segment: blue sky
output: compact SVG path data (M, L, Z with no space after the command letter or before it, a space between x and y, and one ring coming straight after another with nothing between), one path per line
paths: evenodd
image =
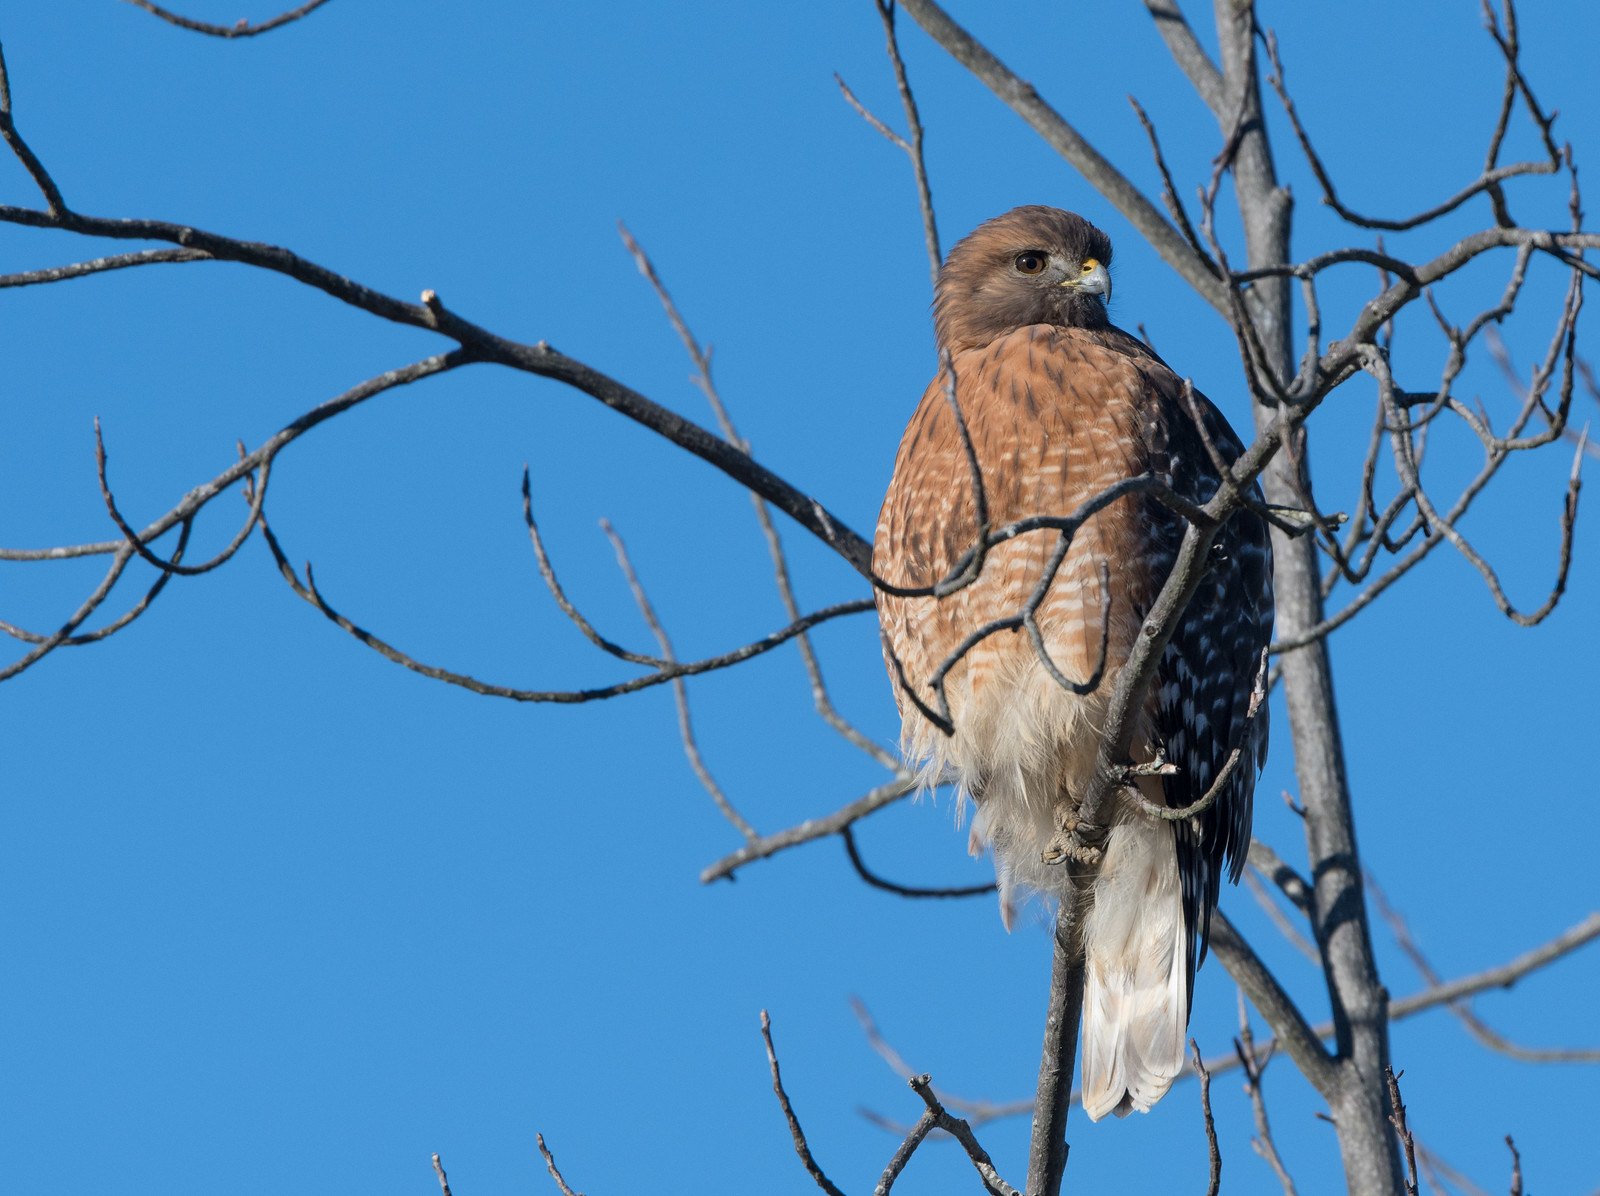
M905 1057L962 1096L1009 1100L1032 1093L1049 967L1048 936L1031 923L1006 937L991 901L910 903L861 886L833 839L749 868L735 884L698 885L699 869L739 845L684 763L665 689L577 709L511 705L426 681L371 654L289 593L258 539L218 573L174 583L141 623L105 645L62 651L0 690L7 778L0 807L0 1138L18 1187L66 1193L430 1192L429 1151L441 1151L458 1196L545 1190L533 1134L543 1131L575 1187L591 1193L809 1190L768 1087L757 1012L769 1008L789 1086L818 1157L846 1191L868 1190L895 1145L857 1106L910 1120L915 1099L867 1047L846 1000L859 993ZM405 299L430 286L459 312L510 338L550 343L705 423L681 348L615 235L626 219L715 357L723 394L760 460L870 531L904 422L933 369L926 265L908 165L839 99L831 72L900 123L872 4L330 4L300 24L249 42L202 39L109 0L62 0L0 17L18 124L78 211L168 219L280 245ZM748 502L724 478L559 384L479 366L387 395L298 442L280 458L269 503L275 530L340 608L417 656L508 684L581 687L628 675L576 635L544 593L522 528L518 485L526 461L545 534L571 594L611 638L650 647L596 520L616 524L681 654L709 654L784 622ZM1341 713L1364 857L1447 976L1475 971L1545 941L1596 907L1592 680L1600 540L1583 513L1567 600L1539 629L1512 628L1466 563L1443 552L1333 640ZM0 544L35 547L111 536L94 480L92 418L101 417L122 509L141 524L298 414L365 377L439 350L437 337L384 324L275 276L204 262L0 293ZM1352 206L1393 216L1431 204L1477 172L1501 78L1474 3L1268 6L1301 110ZM1117 243L1115 320L1137 324L1239 424L1248 418L1228 332L1069 167L907 21L903 44L928 129L928 158L945 244L1015 203L1052 202L1100 221ZM1150 110L1184 192L1205 179L1219 138L1137 6L1019 3L951 10L1151 194L1158 183L1126 93ZM1418 1135L1491 1191L1505 1183L1505 1132L1522 1145L1530 1189L1552 1196L1600 1187L1600 1069L1520 1065L1482 1052L1445 1013L1396 1026L1395 1054ZM813 717L799 659L789 649L689 687L706 759L745 815L767 832L841 806L884 776ZM1203 1189L1205 1159L1195 1092L1179 1087L1150 1117L1071 1127L1070 1185ZM1566 451L1512 463L1466 524L1526 607L1550 585ZM1584 165L1600 142L1600 107L1581 47L1600 40L1600 9L1543 1L1521 13L1530 75ZM1600 956L1592 949L1479 1003L1495 1026L1534 1045L1600 1045L1591 1017ZM945 804L896 805L859 830L872 865L909 884L982 882ZM1303 1193L1342 1191L1333 1137L1309 1088L1281 1062L1267 1076L1276 1136ZM816 636L837 703L882 743L896 732L870 617ZM1315 417L1316 471L1326 505L1348 509L1372 408L1358 382ZM0 572L0 618L49 628L94 584L76 561ZM1229 1192L1275 1192L1232 1076L1214 1091ZM1239 890L1222 901L1315 1019L1327 1011L1319 980ZM1280 169L1296 190L1296 254L1347 243L1273 113ZM1256 832L1297 862L1300 828L1275 795L1295 785L1282 704ZM784 523L804 607L861 596L851 571ZM0 227L0 271L40 267L107 251L63 235ZM1211 1053L1236 1030L1234 987L1215 964L1201 972L1192 1031ZM1548 340L1561 279L1536 267L1536 292L1504 335L1525 364ZM959 1155L929 1146L902 1182L917 1192L975 1191ZM1436 377L1442 342L1421 311L1401 326L1397 362ZM1456 321L1489 302L1509 261L1497 259L1439 295ZM1565 226L1565 187L1541 182L1512 192L1523 222ZM1028 1127L1018 1119L982 1131L1003 1173L1021 1182ZM1391 242L1420 257L1492 219L1477 201L1439 230ZM1513 402L1483 357L1461 384L1503 421ZM1364 268L1329 285L1330 327L1376 285ZM223 545L239 512L229 498L200 521L193 556ZM1379 928L1383 977L1397 996L1420 982ZM1437 448L1440 479L1465 476L1474 455L1459 435ZM0 165L3 202L38 203L11 160ZM190 15L231 22L241 11L209 0ZM151 577L139 568L117 593L128 602ZM1519 117L1512 152L1535 149Z

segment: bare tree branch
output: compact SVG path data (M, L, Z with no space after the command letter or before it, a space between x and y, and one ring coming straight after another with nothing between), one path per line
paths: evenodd
M462 348L445 355L456 364L491 362L562 382L580 390L710 464L786 512L839 553L864 576L870 576L871 545L809 497L724 440L588 366L558 352L543 342L529 346L500 337L450 312L433 291L424 291L422 304L409 304L359 284L277 246L235 240L189 227L160 221L101 219L63 210L44 212L0 204L0 222L110 238L167 241L226 260L281 273L380 318L439 333L458 341Z
M264 514L259 521L264 537L286 583L301 597L347 633L390 660L424 676L459 686L477 694L524 702L571 704L607 699L686 677L726 668L776 648L811 627L838 616L872 610L870 599L841 604L817 611L768 636L727 653L688 663L669 663L644 676L607 686L580 690L528 690L484 682L470 676L420 662L348 619L327 602L315 583L311 567L308 563L303 584L271 531ZM759 844L752 844L746 850L754 850Z
M1385 1067L1385 1075L1391 1104L1393 1111L1390 1118L1403 1149L1407 1166L1406 1196L1418 1196L1418 1179L1414 1140L1407 1125L1406 1108L1401 1098L1396 1074L1391 1067Z
M998 886L993 882L969 886L932 888L903 886L886 880L872 872L861 859L854 837L852 824L846 824L839 832L845 843L847 854L853 867L864 882L871 886L906 898L963 898L984 895L995 892Z
M546 1165L547 1170L558 1187L563 1196L583 1196L569 1187L557 1166L552 1153L548 1148L541 1133L536 1135L537 1144Z
M619 221L619 234L639 269L652 288L697 371L692 381L704 392L725 439L748 455L751 451L749 441L739 435L712 377L710 348L702 346L693 335L647 254ZM850 723L834 708L823 678L819 662L809 636L797 636L797 646L811 686L813 702L818 714L842 737L892 771L900 771L900 760ZM792 623L800 617L798 604L794 596L788 563L779 533L773 523L768 506L760 495L752 491L749 496L773 565L775 583L784 609Z
M1271 1057L1270 1051L1264 1056L1258 1056L1255 1050L1242 988L1239 993L1239 1010L1240 1032L1235 1044L1237 1056L1246 1076L1245 1090L1251 1101L1257 1135L1251 1142L1252 1147L1271 1167L1278 1179L1286 1196L1297 1196L1296 1188L1279 1154L1272 1136L1262 1089L1262 1074Z
M188 262L213 260L210 254L200 250L178 249L162 249L135 252L98 258L68 265L18 273L0 275L0 289L48 283L147 264Z
M431 1163L443 1196L452 1196L452 1194L446 1174L441 1162L439 1154L435 1152L431 1156Z
M1390 1021L1400 1020L1493 988L1510 988L1517 980L1565 956L1600 937L1600 911L1595 912L1553 940L1503 965L1427 988L1421 992L1390 1002L1387 1013ZM961 1102L977 1120L995 1120L1034 1111L1031 1100L1005 1103L968 1100ZM910 1069L888 1043L882 1041L873 1024L867 1034L875 1049L902 1076ZM1206 1059L1203 1066L1213 1075L1227 1072L1243 1065L1235 1052ZM1335 1024L1330 1021L1309 1027L1309 1034L1319 1042L1335 1038ZM1268 1057L1279 1047L1279 1037L1269 1038L1256 1047L1258 1056ZM868 1114L869 1118L895 1133L902 1130L876 1115ZM1220 948L1215 920L1211 945L1221 958L1226 947ZM1260 1012L1261 1008L1247 985L1239 984ZM1187 1065L1177 1078L1182 1079L1197 1073ZM1238 982L1240 976L1232 971L1224 957L1224 965ZM1226 921L1219 910L1213 919ZM944 1096L951 1105L957 1103L956 1098Z
M1493 194L1504 180L1521 175L1554 173L1560 167L1560 155L1550 138L1550 128L1555 116L1545 117L1527 92L1528 106L1550 155L1545 162L1523 162L1498 168L1494 163L1509 113L1510 90L1502 108L1486 166L1480 176L1448 199L1415 216L1397 220L1360 216L1340 202L1333 184L1300 121L1296 109L1283 84L1283 74L1275 36L1269 31L1265 38L1272 69L1268 79L1283 106L1310 166L1323 191L1323 203L1332 208L1348 223L1364 228L1404 231L1429 223L1453 211L1475 195L1487 192ZM1508 88L1522 83L1515 44L1504 42L1496 35L1508 62ZM1497 206L1503 208L1503 199Z
M1102 192L1183 278L1220 311L1228 310L1223 288L1182 236L1141 192L1038 95L1032 85L1019 78L952 19L934 0L899 0L922 28L984 83Z
M1311 1028L1298 1008L1221 910L1212 915L1210 949L1275 1032L1275 1045L1281 1045L1314 1088L1332 1104L1341 1079L1337 1063L1322 1044L1322 1027Z
M1208 1144L1209 1164L1209 1178L1206 1196L1219 1196L1222 1163L1210 1101L1210 1074L1203 1061L1196 1041L1190 1037L1189 1044L1192 1055L1192 1068L1200 1079L1200 1093L1204 1125Z
M664 658L631 652L601 635L589 620L578 610L565 593L543 541L532 507L529 468L524 464L522 481L523 513L541 576L558 607L589 641L610 655L627 662L655 668L674 663Z
M1031 1100L999 1104L993 1102L968 1100L954 1095L943 1089L934 1089L935 1093L943 1103L963 1115L974 1127L993 1121L1029 1113L1034 1106ZM882 1035L873 1017L860 998L852 995L848 1001L871 1047L897 1075L908 1081L919 1075ZM874 1124L900 1136L908 1135L912 1127L900 1126L878 1113L862 1108L857 1111Z
M672 683L680 733L685 752L699 781L722 813L749 842L756 842L760 836L732 805L705 765L693 732L684 679L680 676L673 678ZM601 526L612 545L619 565L642 616L656 639L664 658L669 664L677 663L670 639L662 626L637 577L622 540L608 520L602 519Z
M1023 1196L998 1175L989 1156L977 1141L966 1121L951 1115L942 1107L931 1086L931 1077L925 1074L912 1078L909 1082L910 1086L924 1102L935 1125L956 1139L962 1146L991 1196Z
M145 612L159 595L173 575L170 571L159 571L156 580L137 603L111 622L91 632L69 636L58 641L58 646L78 646L97 642L109 637L129 625ZM0 631L24 642L40 645L55 640L54 636L31 632L0 619ZM169 562L176 563L182 560L193 522L191 518L180 525L180 535Z
M66 206L59 190L48 172L16 129L13 118L9 76L2 49L0 47L0 134L24 167L46 200L49 216L53 218L66 214Z
M886 49L891 62L910 135L909 139L902 137L866 108L836 72L834 77L846 101L878 132L908 156L913 167L932 281L936 286L942 264L942 256L923 150L924 131L899 49L895 25L895 0L874 0L886 37Z
M211 36L227 39L250 37L265 33L302 18L325 4L329 0L313 0L262 22L252 25L242 17L235 25L227 26L206 23L187 18L156 5L149 0L124 0L175 26Z
M1162 196L1170 214L1190 247L1207 265L1214 274L1220 274L1220 269L1202 246L1174 184L1160 147L1160 143L1154 126L1138 101L1131 94L1128 98L1149 139L1155 162L1162 179ZM1145 337L1147 346L1153 348Z
M768 1013L764 1008L761 1012L761 1032L766 1048L773 1088L786 1119L796 1152L805 1168L820 1188L830 1196L844 1196L822 1170L813 1157L797 1117L782 1083L779 1065L772 1039Z
M1486 1191L1431 1150L1413 1133L1413 1143L1420 1172L1437 1196L1451 1196L1444 1190L1441 1180L1461 1189L1470 1196L1490 1196Z
M861 798L826 817L808 820L785 830L759 839L722 858L702 871L699 879L704 883L731 877L740 868L756 860L766 858L788 848L841 832L846 826L916 791L919 781L906 771L893 780L871 790Z
M1254 870L1250 869L1243 874L1243 879L1260 907L1292 946L1315 965L1321 966L1321 957L1315 946L1311 944L1284 914L1267 891Z
M1309 883L1291 867L1269 846L1257 839L1252 838L1249 848L1248 859L1249 864L1275 883L1289 900L1304 914L1311 916L1314 893Z
M1573 1062L1600 1062L1600 1048L1530 1048L1511 1042L1486 1025L1473 1011L1469 1000L1448 1001L1448 1008L1466 1027L1473 1037L1486 1047L1520 1061L1540 1063ZM1389 926L1397 944L1411 961L1431 989L1441 987L1444 981L1421 950L1402 914L1392 906L1375 877L1368 870L1365 880L1379 914Z
M107 480L107 456L101 432L100 422L97 416L94 421L97 474L102 498L113 521L138 556L162 572L182 576L194 576L210 572L232 558L243 545L258 521L270 477L272 457L265 458L254 475L245 475L251 494L249 515L244 525L224 549L209 560L197 566L186 566L157 556L149 550L119 512Z
M1483 334L1491 355L1515 397L1524 402L1528 399L1529 389L1519 377L1509 351L1498 330L1492 326L1484 327ZM1583 451L1592 457L1600 459L1600 445L1586 437L1586 430L1582 432L1567 425L1561 429L1561 436L1571 443L1583 445ZM1580 361L1576 364L1586 380L1586 389L1593 395L1597 395L1592 372L1585 362Z
M1145 0L1145 4L1155 23L1156 28L1176 62L1183 71L1196 92L1219 120L1225 119L1225 104L1224 81L1221 74L1204 49L1174 0Z
M116 552L110 566L96 587L53 635L37 643L34 648L17 660L0 669L0 683L22 673L58 647L70 640L78 627L93 614L104 601L134 555L132 547L123 547Z

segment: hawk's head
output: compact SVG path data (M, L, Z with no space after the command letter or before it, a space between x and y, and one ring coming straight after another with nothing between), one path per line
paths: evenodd
M984 223L953 247L939 275L933 307L938 348L957 353L989 343L1021 327L1037 323L1100 329L1108 325L1106 306L1112 290L1107 268L1112 252L1108 236L1077 214L1041 205L1020 206Z

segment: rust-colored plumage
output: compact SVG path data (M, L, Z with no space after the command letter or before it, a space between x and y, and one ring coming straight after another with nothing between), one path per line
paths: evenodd
M1266 752L1266 711L1245 724L1249 695L1272 622L1270 549L1264 524L1245 513L1225 526L1209 573L1161 661L1134 750L1141 760L1162 752L1180 773L1143 782L1151 799L1177 807L1196 801L1246 734L1247 759L1209 812L1178 824L1152 820L1129 802L1116 810L1090 917L1083 1036L1084 1105L1092 1117L1150 1107L1180 1070L1192 982L1224 870L1235 880L1247 850L1255 769ZM1116 481L1152 472L1188 498L1204 502L1218 485L1213 463L1182 399L1182 382L1157 356L1107 320L1109 239L1081 217L1052 208L1024 206L984 224L952 249L935 293L935 330L981 470L991 527L1036 515L1065 515ZM1037 615L1051 660L1066 677L1082 682L1094 673L1106 634L1105 677L1092 693L1076 696L1048 675L1027 635L1003 632L979 642L950 671L945 683L955 733L944 735L897 686L905 749L934 772L953 768L976 805L972 849L993 849L1007 927L1021 889L1054 895L1063 877L1039 857L1088 784L1114 679L1175 558L1184 525L1166 507L1132 494L1101 510L1080 529ZM897 587L927 586L941 579L971 546L977 529L970 470L941 372L922 397L903 438L874 539L874 571ZM927 682L970 633L990 621L1017 614L1042 577L1057 534L1040 530L995 546L976 582L943 599L877 597L885 645L920 696L931 701ZM1243 450L1221 414L1196 394L1208 435L1227 460Z

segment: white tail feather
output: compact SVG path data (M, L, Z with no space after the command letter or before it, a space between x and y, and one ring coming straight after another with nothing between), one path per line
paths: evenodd
M1112 828L1086 927L1086 966L1082 1029L1082 1104L1089 1118L1097 1121L1110 1112L1120 1117L1134 1110L1145 1112L1165 1094L1183 1066L1187 1003L1186 946L1173 835L1168 825L1137 818Z

